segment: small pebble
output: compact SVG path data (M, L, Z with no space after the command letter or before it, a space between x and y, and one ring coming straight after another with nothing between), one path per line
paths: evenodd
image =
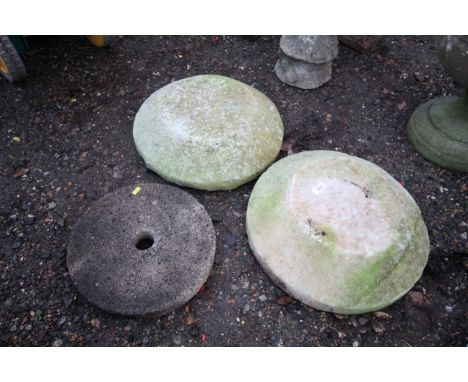
M359 324L360 325L362 326L367 324L369 322L369 318L365 316L362 316L357 319Z
M425 78L420 72L415 72L414 75L416 79L420 82L422 82L426 79Z
M48 204L48 209L51 210L55 208L57 204L54 202L52 202Z
M172 337L174 344L179 345L180 345L182 340L181 341L181 337L180 335L176 335Z
M385 327L381 322L377 321L373 321L372 324L372 329L377 333L383 333L385 331Z
M73 301L73 297L64 297L64 305L67 310L70 305L71 305Z
M9 205L3 205L1 206L0 207L0 216L2 216L6 217L11 213L12 209L13 208Z
M59 339L56 339L53 343L53 345L51 346L58 347L59 347L63 345L63 340Z
M60 327L61 326L65 323L66 319L67 318L63 316L58 319L56 324Z
M58 252L54 252L51 254L53 258L63 258L65 256L65 252L63 251L56 251Z
M228 232L224 234L223 239L224 243L228 245L228 246L232 246L236 244L237 240L235 236Z
M34 224L35 218L35 216L30 214L28 214L24 221L24 222L26 225L30 225Z
M216 212L211 214L211 218L213 222L214 223L218 223L222 222L222 217L218 212L217 214Z
M268 298L264 295L260 295L259 298L259 299L261 302L265 302L267 299Z

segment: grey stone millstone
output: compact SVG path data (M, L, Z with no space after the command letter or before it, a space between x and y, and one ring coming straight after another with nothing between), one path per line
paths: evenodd
M176 81L154 92L142 105L135 118L133 130L134 141L138 152L144 160L147 167L166 179L179 185L206 190L228 190L233 189L257 177L269 165L273 162L280 150L283 137L283 127L281 118L274 104L262 93L250 86L230 78L216 75L201 75Z
M325 35L283 35L280 40L280 48L286 55L296 59L310 63L319 64L328 62L336 58L338 51L338 41L337 36Z
M189 301L200 289L206 281L213 265L215 252L215 233L210 217L202 205L193 197L186 192L171 186L155 184L140 184L141 191L135 195L131 194L136 186L127 186L105 196L92 205L83 215L73 229L68 247L67 262L69 271L74 283L85 298L103 310L122 315L161 315L167 313ZM147 249L138 249L136 244L146 237L152 237L155 243Z

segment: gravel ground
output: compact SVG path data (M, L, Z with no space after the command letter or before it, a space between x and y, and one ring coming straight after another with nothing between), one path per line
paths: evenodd
M79 37L29 37L31 48L23 57L29 73L27 80L15 86L0 78L0 175L0 341L1 345L42 346L434 346L465 346L467 342L468 180L466 175L437 168L413 150L405 135L405 123L417 105L437 96L462 93L437 63L433 41L428 37L386 37L372 54L360 54L344 46L333 63L333 79L318 90L306 91L284 85L272 72L277 56L279 37L211 37L125 37L117 39L109 49L97 49ZM379 165L401 182L417 201L427 224L431 241L430 259L422 277L411 292L382 312L357 316L339 315L317 311L292 299L271 283L250 252L245 231L245 210L254 181L231 192L205 192L188 189L205 207L213 219L217 235L217 248L215 264L208 282L187 305L164 317L137 319L110 315L92 306L75 289L66 268L66 248L72 227L93 201L125 185L135 185L143 181L166 183L159 176L146 170L134 147L131 133L134 116L142 102L155 90L175 80L202 73L227 75L256 87L272 99L282 115L285 127L285 149L281 154L319 149L337 150L364 158Z

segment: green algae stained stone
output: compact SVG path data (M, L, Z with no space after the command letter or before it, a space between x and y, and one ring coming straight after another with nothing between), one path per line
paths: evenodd
M465 89L466 93L463 97L451 96L438 97L417 107L411 116L407 126L408 138L416 150L426 159L442 167L456 171L468 172L468 36L443 36L437 38L437 49L439 60L447 73L460 85Z
M283 127L281 118L275 106L264 94L250 86L233 79L216 75L199 75L174 82L156 91L142 105L135 118L133 130L133 136L137 150L144 160L147 167L166 179L179 185L206 190L228 190L233 189L255 178L269 165L273 162L280 150L283 137Z
M429 251L429 240L427 230L416 202L404 188L384 170L369 162L346 154L329 151L309 151L287 157L273 164L257 181L250 198L247 211L247 231L250 245L255 256L265 271L279 287L306 304L319 309L338 313L355 314L373 311L384 308L405 294L420 277L427 262Z

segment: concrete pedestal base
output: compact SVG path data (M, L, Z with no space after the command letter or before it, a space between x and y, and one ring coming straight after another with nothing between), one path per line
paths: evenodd
M468 171L468 95L463 97L456 97L454 96L437 98L419 106L412 115L408 123L408 138L417 151L426 159L440 166L451 170L462 171Z

